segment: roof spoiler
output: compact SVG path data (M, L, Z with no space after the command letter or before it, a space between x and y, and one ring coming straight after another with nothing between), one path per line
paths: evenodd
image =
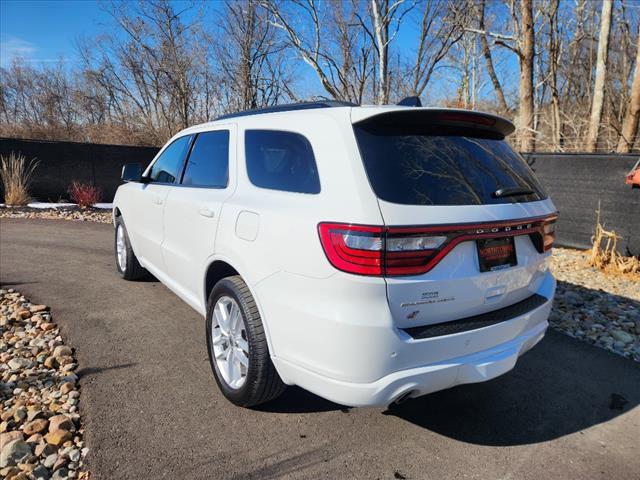
M391 109L387 108L355 109L352 113L352 122L359 125L372 124L387 124L397 127L405 125L409 127L421 125L437 125L488 132L504 138L515 131L515 127L512 122L502 117L487 113L462 109L414 108L395 108Z
M400 102L397 103L398 106L422 107L422 103L419 96L411 96L403 98Z

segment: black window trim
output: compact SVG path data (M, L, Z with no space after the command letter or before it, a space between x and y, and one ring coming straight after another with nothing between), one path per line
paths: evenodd
M286 194L299 195L318 195L322 193L322 185L320 173L320 169L316 160L316 152L314 151L313 144L305 134L299 131L279 128L245 128L242 134L242 140L243 144L245 173L250 186L260 190L264 190ZM264 187L260 186L254 184L249 175L247 162L246 139L246 132L259 131L283 132L296 134L302 136L309 144L312 151L317 172L319 189L317 193L301 192Z
M180 182L176 184L171 184L177 187L188 188L198 188L222 190L228 189L230 184L231 149L231 143L232 133L231 128L225 127L227 128L221 128L197 132L192 135L193 137L186 156L182 166L180 177ZM198 136L202 134L213 132L217 132L220 131L224 131L228 132L229 138L227 182L225 186L194 185L183 185L184 176L189 159Z
M149 166L147 171L150 175L153 169L154 164L155 165L162 155L172 144L185 137L190 137L188 146L187 153L182 160L181 165L178 170L178 177L176 177L176 181L179 177L181 182L182 176L186 162L191 150L195 136L193 133L189 134L183 135L175 139L164 148L162 150L154 160ZM181 184L174 181L175 182L158 182L151 180L150 176L146 177L150 180L146 183L149 185L172 186L177 186Z

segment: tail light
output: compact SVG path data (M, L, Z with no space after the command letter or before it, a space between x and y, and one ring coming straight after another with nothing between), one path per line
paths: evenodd
M543 223L543 251L545 252L550 251L552 247L555 239L555 224L557 217L556 217L545 220Z
M318 227L321 242L326 255L331 264L338 269L350 273L374 276L387 276L416 275L428 272L450 251L461 242L476 239L523 235L530 235L539 252L543 253L551 249L554 239L554 228L557 215L534 219L493 223L431 226L425 227L390 227L355 225L339 223L320 223Z
M328 259L334 267L347 272L356 274L380 276L383 272L382 263L383 227L359 226L343 224L321 223L319 229L322 244Z

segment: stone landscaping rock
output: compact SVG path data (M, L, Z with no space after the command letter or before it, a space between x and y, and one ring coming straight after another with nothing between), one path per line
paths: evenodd
M87 478L84 463L87 451L83 444L80 417L76 412L80 394L77 384L78 378L74 372L78 365L71 348L65 345L47 305L33 305L20 294L11 289L0 289L0 442L0 478L7 479L49 480L53 478Z
M11 359L8 363L8 365L12 372L13 371L17 371L23 369L30 368L30 367L32 363L31 361L25 358L21 357Z
M67 346L63 345L61 345L54 348L53 355L56 359L60 359L62 357L70 357L73 353L72 349Z
M65 382L65 383L61 385L60 390L63 394L67 394L73 390L74 388L74 384L71 382Z
M48 469L43 465L38 465L31 473L35 480L49 480L50 476Z
M65 442L72 439L72 434L67 430L61 429L57 429L45 435L46 442L52 445L59 446Z
M53 468L59 456L55 453L53 453L49 455L44 459L43 464L46 468L50 469L54 469Z
M6 444L4 444L0 453L0 469L9 466L14 466L31 456L31 448L27 443L21 440L15 440Z
M620 330L614 330L610 333L614 338L622 343L622 345L630 343L634 340L632 335L624 331Z
M31 435L45 431L49 425L49 421L45 419L36 419L24 425L23 429L24 435Z
M11 431L4 433L0 434L0 446L4 446L13 441L18 440L22 440L24 439L24 435L22 432L18 431Z
M51 476L51 480L67 480L69 477L69 472L70 471L65 468L61 468L61 469L55 471L52 477Z
M52 416L49 420L49 432L53 432L57 430L71 430L73 424L71 420L65 415L61 415Z
M574 337L628 358L640 362L640 276L618 276L602 272L587 265L587 253L570 249L554 248L552 257L551 268L558 282L558 286L552 311L549 320L551 327Z

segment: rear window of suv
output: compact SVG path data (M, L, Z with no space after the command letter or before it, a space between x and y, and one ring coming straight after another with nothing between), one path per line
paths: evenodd
M245 135L245 148L247 171L251 183L261 188L301 193L316 194L320 192L320 183L315 159L310 142L302 135L293 132L270 130L246 130Z
M378 121L373 120L354 125L355 134L369 180L374 191L380 199L393 203L411 205L477 205L536 201L546 198L544 191L527 164L520 155L513 151L501 135L488 132L433 125L409 125L405 122L393 124L388 121Z

